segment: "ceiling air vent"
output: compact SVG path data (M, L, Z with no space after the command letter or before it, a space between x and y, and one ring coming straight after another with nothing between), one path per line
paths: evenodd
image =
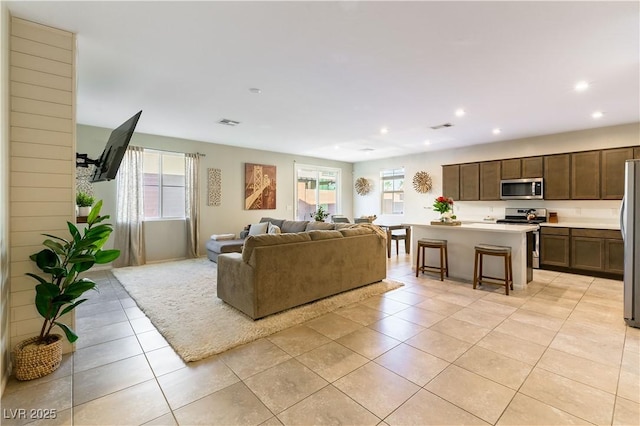
M363 148L361 149L360 150L360 151L365 152L371 152L376 150L372 148Z
M236 126L241 123L238 121L227 119L222 119L217 122L220 124L221 124L229 126Z
M452 127L454 125L450 123L445 123L443 124L430 127L431 129L436 130L444 128Z

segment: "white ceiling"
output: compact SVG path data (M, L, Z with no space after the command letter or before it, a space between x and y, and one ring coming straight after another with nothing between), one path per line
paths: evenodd
M640 121L639 2L187 2L18 2L7 2L12 15L77 33L78 53L77 123L114 128L142 108L139 132L352 162ZM579 94L572 88L579 79L589 81L590 89ZM216 123L223 118L240 121L235 128ZM449 122L453 127L434 131L429 127ZM598 121L590 116L596 109L605 113ZM467 112L462 118L453 113L460 107ZM261 94L250 94L249 88L261 88ZM491 134L494 127L502 128L500 136ZM383 125L390 129L386 135L378 132Z

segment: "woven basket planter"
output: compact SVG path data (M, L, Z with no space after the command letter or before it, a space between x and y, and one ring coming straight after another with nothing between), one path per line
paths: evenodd
M60 366L62 358L62 336L57 334L52 336L58 337L56 341L48 344L32 345L39 339L36 337L21 341L14 349L15 371L16 379L21 380L33 380L47 375L53 372Z

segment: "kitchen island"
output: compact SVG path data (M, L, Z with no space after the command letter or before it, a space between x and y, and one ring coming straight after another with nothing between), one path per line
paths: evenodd
M486 244L508 246L512 247L513 277L514 290L523 290L528 282L527 269L527 260L530 256L531 249L527 244L527 235L537 230L539 225L523 225L484 223L464 223L458 226L453 226L413 223L409 224L412 228L412 264L415 268L417 249L417 241L422 238L443 239L448 241L449 278L472 281L473 277L475 245ZM485 275L500 277L504 275L503 258L485 256L484 265ZM426 249L427 264L436 266L439 262L438 251Z

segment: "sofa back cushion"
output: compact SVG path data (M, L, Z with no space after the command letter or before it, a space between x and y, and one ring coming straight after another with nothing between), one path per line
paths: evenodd
M269 222L274 225L280 227L278 228L282 228L282 224L284 221L284 219L277 219L269 217L262 217L260 220L260 222Z
M332 230L313 230L308 232L312 241L313 241L336 238L343 238L343 234L338 231Z
M342 233L342 235L345 237L361 235L365 235L373 233L374 232L370 229L363 227L353 227L355 228L341 229L338 231Z
M245 240L242 253L242 258L244 262L248 263L253 251L255 247L268 246L282 244L296 243L300 242L311 241L311 238L308 233L283 233L281 234L267 234L250 236Z
M305 230L308 232L314 230L334 230L335 228L335 224L331 223L315 221L310 221L307 225Z
M280 226L282 233L297 233L304 232L309 221L297 221L283 220L282 226Z

